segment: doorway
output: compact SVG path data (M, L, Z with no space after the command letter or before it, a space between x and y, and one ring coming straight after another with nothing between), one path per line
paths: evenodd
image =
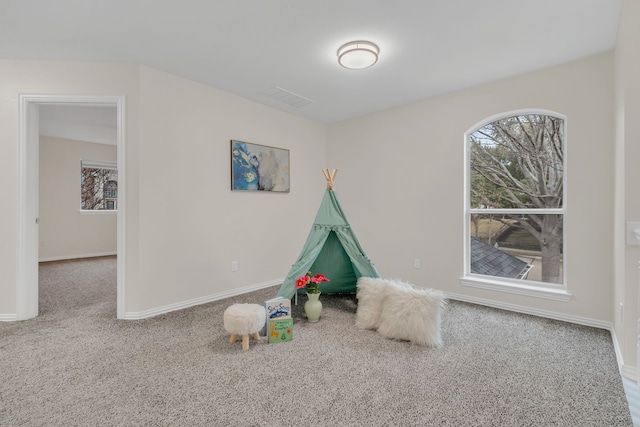
M125 134L124 130L125 106L124 96L43 95L19 95L19 191L18 214L18 279L16 289L16 319L22 320L38 316L39 219L39 114L41 106L112 106L116 108L117 124L116 136L118 177L119 185L117 200L117 297L117 318L124 318L125 296L125 260L124 223L126 178L125 169Z

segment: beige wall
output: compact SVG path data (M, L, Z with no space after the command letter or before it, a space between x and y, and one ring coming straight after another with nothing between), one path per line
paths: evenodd
M640 170L637 165L640 155L640 50L640 28L637 23L640 18L640 3L633 0L623 0L615 57L616 72L615 76L616 148L616 218L616 241L614 250L615 268L615 305L624 304L624 316L622 320L615 316L615 328L625 365L636 367L637 376L638 308L638 287L640 283L638 272L640 257L640 246L627 246L625 241L626 221L640 222L640 199L638 191L640 180Z
M383 276L403 279L424 287L434 287L454 294L610 323L613 309L612 262L614 144L613 139L613 55L609 53L381 112L330 126L328 136L329 161L342 170L338 185L342 203L365 249ZM463 272L463 223L464 133L479 122L493 115L526 108L551 110L567 116L567 245L565 249L568 291L573 295L568 303L461 286L460 281ZM421 269L415 269L412 262L416 258L421 259Z
M99 144L73 140L40 136L40 171L39 180L40 184L39 223L39 260L50 260L110 254L115 254L117 241L116 214L103 212L88 214L80 214L80 160L117 161L117 147L113 145Z
M0 188L0 196L9 208L0 210L0 317L8 318L16 312L18 164L18 97L20 93L49 94L126 95L126 101L126 249L126 280L125 313L135 315L195 300L202 300L246 288L276 281L284 277L303 246L325 186L321 170L326 166L326 130L324 126L209 87L146 67L129 64L0 60ZM230 191L230 155L229 142L232 138L291 150L291 190L289 194L234 192ZM231 261L238 261L239 271L231 272Z
M140 158L139 165L140 187L140 281L131 297L130 311L137 312L280 279L286 275L302 248L321 200L325 182L321 171L326 165L325 126L252 102L224 92L147 67L140 67ZM291 193L235 192L230 190L230 139L290 149ZM231 261L238 261L238 272L231 272Z

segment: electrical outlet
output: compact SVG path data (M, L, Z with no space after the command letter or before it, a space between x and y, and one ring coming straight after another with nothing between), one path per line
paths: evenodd
M414 260L414 267L415 269L419 269L420 267L420 259L416 258Z
M619 321L622 322L623 322L623 314L624 316L623 307L623 303L619 303Z
M627 231L626 240L626 245L640 245L640 222L626 222L626 233Z
M233 272L237 272L238 270L238 262L236 261L232 261L231 266L231 271Z

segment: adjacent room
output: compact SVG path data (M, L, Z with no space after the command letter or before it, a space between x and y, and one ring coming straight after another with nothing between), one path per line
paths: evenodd
M0 216L0 425L585 425L636 425L638 393L640 202L634 184L639 182L640 134L640 4L632 0L540 0L534 4L503 0L447 2L401 1L294 2L289 0L220 2L34 1L0 5L0 196L6 202ZM275 302L283 319L269 320L269 302Z

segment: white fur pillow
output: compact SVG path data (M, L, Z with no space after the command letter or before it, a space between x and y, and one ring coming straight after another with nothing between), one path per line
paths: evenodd
M382 305L387 292L387 288L391 281L379 278L365 277L360 277L357 282L357 294L358 304L356 316L356 326L365 329L377 329L380 324L380 318L382 310Z
M406 284L396 282L388 286L380 314L378 332L387 338L407 340L419 345L440 347L442 343L440 331L441 315L445 302L442 292L431 289L416 288Z

